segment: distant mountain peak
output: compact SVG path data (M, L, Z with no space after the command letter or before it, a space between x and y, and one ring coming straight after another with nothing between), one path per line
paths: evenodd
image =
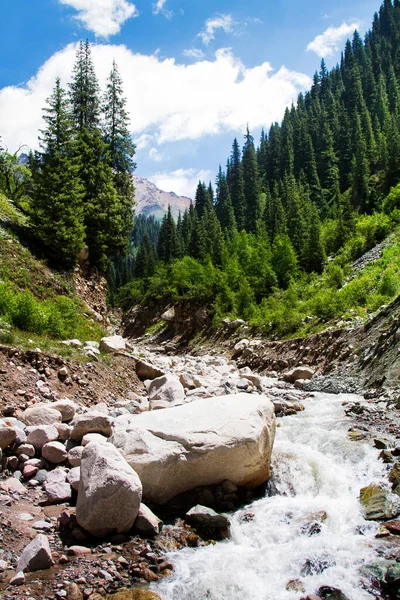
M190 207L191 199L184 196L180 196L172 191L167 192L159 189L156 185L145 178L134 175L133 179L135 187L135 210L136 214L142 214L146 216L154 215L158 219L162 219L168 209L169 204L173 215L176 219L180 211L182 213Z

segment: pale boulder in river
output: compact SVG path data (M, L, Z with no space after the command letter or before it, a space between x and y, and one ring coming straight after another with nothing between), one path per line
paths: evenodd
M125 533L129 531L138 515L142 496L142 485L136 473L127 463L115 447L110 444L99 444L92 441L83 449L81 463L81 475L76 510L76 517L79 524L94 536L101 537L115 533Z
M137 415L123 415L115 419L113 434L109 441L117 447L130 465L138 474L142 482L144 498L162 505L179 494L199 486L218 484L228 479L240 487L254 488L268 480L270 476L270 460L275 432L274 406L267 396L241 393L198 400L190 404Z

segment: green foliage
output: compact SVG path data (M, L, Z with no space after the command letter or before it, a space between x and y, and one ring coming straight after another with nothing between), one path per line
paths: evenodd
M90 329L85 322L79 300L63 296L46 300L40 301L29 291L16 292L14 287L10 284L0 284L0 317L4 319L17 329L38 334L47 334L51 337L61 339L74 336L83 331L88 332Z

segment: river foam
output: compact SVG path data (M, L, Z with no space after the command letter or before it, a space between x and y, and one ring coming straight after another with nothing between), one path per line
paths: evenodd
M305 412L280 419L273 454L273 478L280 494L261 499L231 515L231 538L217 545L178 551L169 557L175 564L174 576L153 587L165 600L298 600L302 593L285 589L290 580L302 580L306 593L314 593L321 585L329 585L339 588L352 600L366 600L373 597L361 586L359 568L375 560L375 535L378 525L364 520L359 502L359 489L365 485L383 480L385 467L377 458L378 451L368 443L350 441L347 435L351 423L344 414L342 402L361 398L347 395L317 394L305 401ZM310 524L320 521L318 513L325 511L326 519L317 525L315 535L308 535Z

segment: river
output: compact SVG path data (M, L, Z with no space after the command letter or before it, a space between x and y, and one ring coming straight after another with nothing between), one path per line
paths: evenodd
M231 536L229 540L197 549L184 549L169 556L175 565L174 576L153 587L166 600L297 600L303 595L314 593L321 585L330 585L340 589L352 600L366 600L374 597L360 585L360 566L376 561L375 549L378 525L364 520L359 502L360 487L382 480L385 468L382 462L377 460L378 451L368 442L349 440L347 433L351 423L344 413L342 402L361 398L347 395L316 394L305 402L305 411L279 419L272 460L274 481L279 493L256 501L231 516ZM286 589L288 582L293 579L302 581L306 593ZM320 511L325 511L326 519L320 524ZM314 521L314 534L310 536L310 527Z

